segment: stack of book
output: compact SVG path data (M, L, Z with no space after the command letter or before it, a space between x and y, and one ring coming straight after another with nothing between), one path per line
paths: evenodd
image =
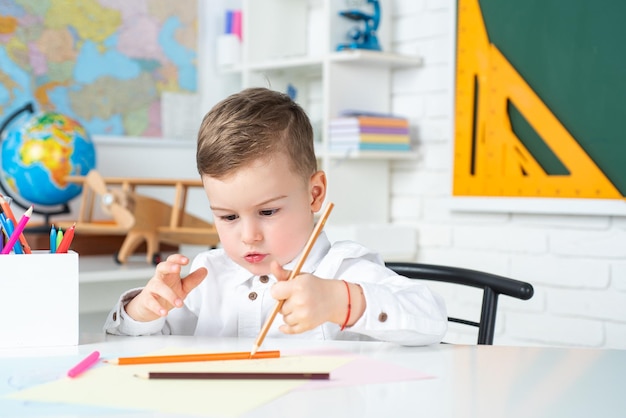
M332 119L329 124L329 151L347 152L352 151L410 151L410 143L409 126L407 118L396 117L361 115L341 117Z

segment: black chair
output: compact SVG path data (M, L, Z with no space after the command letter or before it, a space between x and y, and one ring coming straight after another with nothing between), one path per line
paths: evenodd
M494 332L496 320L498 296L502 294L523 300L529 300L534 294L533 286L529 283L479 271L456 267L404 262L387 262L386 266L397 273L407 278L451 283L483 289L481 316L480 321L476 322L449 316L448 321L478 327L478 344L493 345Z

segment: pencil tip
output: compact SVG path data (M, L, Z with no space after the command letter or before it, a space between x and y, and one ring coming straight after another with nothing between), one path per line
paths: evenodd
M113 359L109 360L106 359L102 361L105 363L112 364L117 364L119 363L117 359Z
M248 358L252 359L257 352L259 347L258 345L254 345L252 351L250 353L250 357Z

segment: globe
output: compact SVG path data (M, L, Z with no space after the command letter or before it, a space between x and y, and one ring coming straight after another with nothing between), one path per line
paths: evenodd
M64 204L81 193L82 186L67 182L66 177L72 175L85 175L95 167L95 147L86 130L75 120L62 114L53 112L44 112L32 116L24 123L10 129L2 142L1 159L3 182L12 193L33 204L46 206Z

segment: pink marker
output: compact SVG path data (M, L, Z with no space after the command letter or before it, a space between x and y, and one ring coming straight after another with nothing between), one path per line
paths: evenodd
M94 351L88 356L67 372L67 375L72 378L76 377L87 370L99 361L100 354L98 351Z
M242 38L242 14L241 10L234 10L233 12L232 31L231 33L235 34L239 39L241 42Z

